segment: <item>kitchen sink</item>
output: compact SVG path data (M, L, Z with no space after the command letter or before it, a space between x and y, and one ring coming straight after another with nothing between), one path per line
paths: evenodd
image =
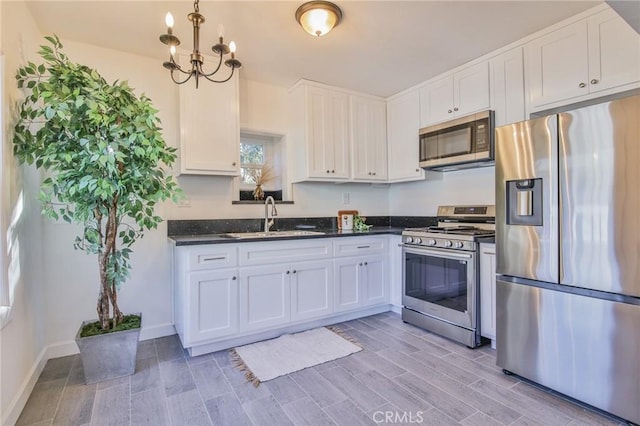
M229 233L223 235L226 237L239 239L262 238L267 238L290 237L300 236L323 235L324 232L315 231L299 230L289 230L287 231L280 231L258 232L251 232Z

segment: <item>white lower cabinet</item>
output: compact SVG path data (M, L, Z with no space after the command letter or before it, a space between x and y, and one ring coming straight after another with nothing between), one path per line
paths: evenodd
M281 241L271 241L174 247L174 295L175 327L183 345L193 356L273 337L285 332L292 332L341 321L388 310L389 296L388 236L380 235Z
M305 262L298 263L292 265L291 284L291 321L297 321L315 318L331 314L333 311L333 263L330 259L325 261Z
M333 266L331 260L315 261L243 268L240 272L240 332L269 328L295 321L316 318L332 313L332 280Z
M238 305L238 290L237 269L223 269L219 270L194 272L189 275L188 296L189 300L187 313L191 327L189 327L190 341L195 342L226 336L238 332L238 319L237 315Z
M386 256L380 255L372 255L374 256L356 257L335 260L335 279L334 283L335 293L334 297L335 311L342 311L355 309L372 305L389 302L389 289L387 272L388 262Z
M290 321L290 271L284 265L274 265L272 266L263 266L242 268L240 275L240 331L257 330L284 324Z
M480 297L481 335L492 340L492 347L495 348L496 330L496 255L495 244L481 244L480 251Z

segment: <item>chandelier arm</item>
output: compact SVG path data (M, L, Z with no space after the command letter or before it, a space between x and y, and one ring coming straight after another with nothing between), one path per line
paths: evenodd
M203 72L200 74L204 76L208 79L208 77L213 75L218 72L221 66L222 62L223 55L221 52L219 55L219 62L215 70L208 74ZM211 81L213 81L212 79Z
M223 83L229 81L233 76L235 69L235 67L232 67L232 71L228 78L227 78L224 80L215 80L211 78L209 78L209 75L203 74L201 75L203 76L208 80L215 83Z
M192 75L192 71L186 71L178 64L174 61L173 60L171 61L175 64L176 68L174 69L184 74Z
M173 70L171 72L171 77L174 83L179 84L183 84L189 81L194 74L192 73L186 73L190 75L185 79L183 81L179 81L175 78ZM179 70L183 72L185 71Z

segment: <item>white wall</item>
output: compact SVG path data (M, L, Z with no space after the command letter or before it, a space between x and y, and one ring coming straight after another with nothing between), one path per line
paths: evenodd
M484 204L495 204L495 198L494 167L481 168L443 173L441 176L434 175L423 181L395 184L390 187L389 195L390 215L395 216L405 215L410 216L436 216L438 205L461 205Z
M3 327L0 331L0 422L13 423L26 400L45 360L46 336L44 328L46 321L42 279L43 273L41 244L42 220L36 196L39 183L39 174L32 169L17 166L12 154L10 129L15 122L15 112L13 108L20 96L15 83L15 70L27 61L35 59L34 55L41 40L36 26L24 3L17 2L2 2L0 19L2 32L1 50L5 57L4 94L2 101L3 112L2 147L3 154L0 214L2 219L1 238L6 241L8 228L12 236L6 248L12 250L3 265L2 276L15 286L15 292L10 309L0 308ZM19 215L20 205L24 206Z

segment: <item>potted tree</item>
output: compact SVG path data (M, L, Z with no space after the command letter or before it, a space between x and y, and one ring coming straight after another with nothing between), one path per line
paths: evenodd
M18 69L16 76L18 87L25 89L25 98L20 104L18 120L14 130L14 153L21 163L34 164L46 173L39 192L44 214L51 219L80 224L83 231L75 238L74 247L97 256L100 283L97 305L98 321L84 322L76 338L80 351L87 383L132 374L135 369L135 358L141 319L140 315L123 315L118 306L118 290L129 274L131 246L146 230L155 229L162 219L154 214L154 205L168 198L178 199L181 192L172 176L166 174L162 166L170 166L176 159L176 149L166 145L161 132L160 122L149 98L135 95L126 82L109 83L94 69L73 62L61 51L62 45L57 37L44 37L50 44L42 46L38 53L43 60L41 64L30 63Z

